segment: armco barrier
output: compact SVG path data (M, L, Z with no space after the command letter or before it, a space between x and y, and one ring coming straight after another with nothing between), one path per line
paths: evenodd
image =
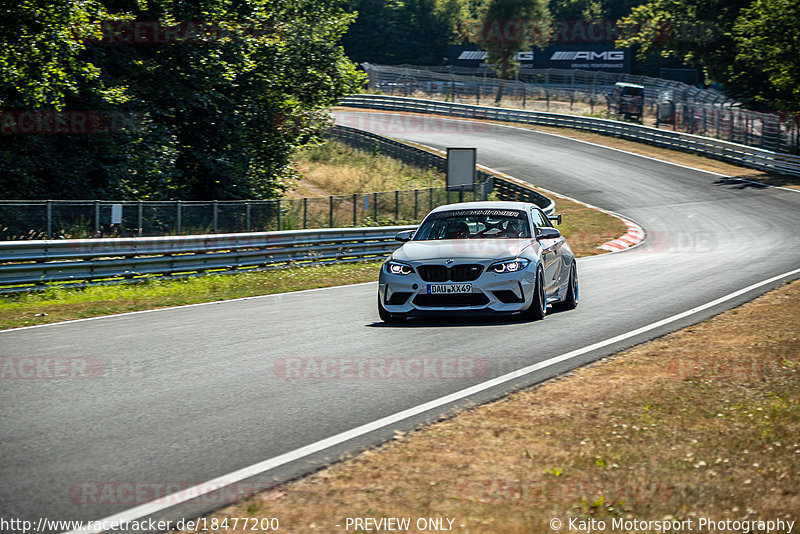
M339 102L341 106L443 115L449 116L572 128L633 140L672 149L695 153L743 166L776 173L800 176L800 157L710 138L618 121L533 111L519 110L382 95L355 95L342 98Z
M396 226L392 227L369 227L273 232L109 239L0 241L0 286L3 293L19 292L54 282L68 283L107 279L129 280L147 275L178 276L213 271L220 272L283 264L322 263L336 263L386 257L400 245L394 240L396 233L416 226Z

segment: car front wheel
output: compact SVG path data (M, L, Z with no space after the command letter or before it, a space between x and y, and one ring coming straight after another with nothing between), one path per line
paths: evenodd
M570 269L567 294L564 300L558 304L558 308L562 310L571 310L577 307L579 300L579 288L576 264L573 262Z
M396 324L404 321L405 317L401 315L391 313L386 310L382 304L380 294L378 297L378 313L381 320L386 323L392 324Z
M528 309L523 312L523 317L528 320L540 320L544 318L546 314L546 299L545 295L542 269L540 266L537 270L536 281L532 304Z

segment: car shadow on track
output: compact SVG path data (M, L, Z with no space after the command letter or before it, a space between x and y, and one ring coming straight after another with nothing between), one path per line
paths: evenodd
M438 316L413 318L397 323L387 323L378 321L365 325L370 328L419 328L442 327L464 327L487 326L500 326L522 324L528 323L534 326L539 321L530 321L517 314L518 315L478 316L465 316L443 317ZM564 310L555 310L548 307L547 316L557 315L564 312Z
M771 173L754 175L745 173L737 176L728 176L720 178L713 184L723 186L728 185L735 189L763 189L771 186L782 187L796 187L800 186L800 176Z

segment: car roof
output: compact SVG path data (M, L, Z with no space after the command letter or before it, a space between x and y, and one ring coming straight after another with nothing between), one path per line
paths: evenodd
M508 201L478 201L476 202L467 202L443 205L433 209L431 213L437 212L468 209L506 209L526 211L531 207L539 207L532 203Z

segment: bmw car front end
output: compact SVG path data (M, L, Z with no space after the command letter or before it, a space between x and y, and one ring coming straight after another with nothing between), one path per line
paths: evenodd
M539 209L530 204L506 202L478 202L443 206L431 212L416 231L409 231L397 237L407 241L383 263L379 278L378 310L383 320L390 321L416 316L451 315L511 314L547 306L542 253L548 244L537 239L537 228L531 223L530 209Z

